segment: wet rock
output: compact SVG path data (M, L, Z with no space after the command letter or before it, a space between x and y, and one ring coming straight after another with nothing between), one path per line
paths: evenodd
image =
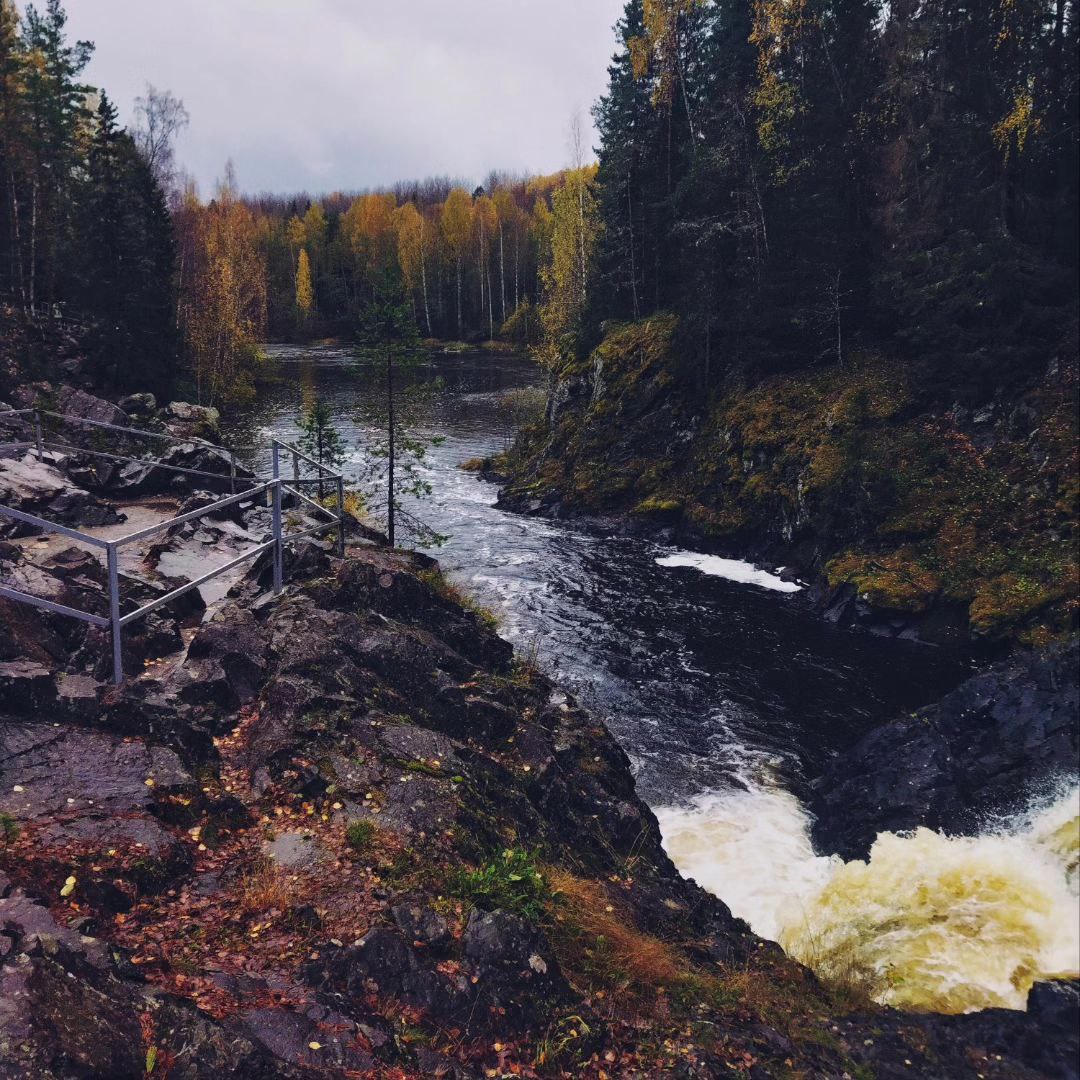
M417 902L397 904L390 910L395 922L407 940L424 946L434 952L444 951L451 942L450 929L445 919L432 909Z
M130 418L123 408L113 403L77 388L62 385L56 388L54 396L55 405L52 411L79 418L123 427L130 426ZM86 431L86 428L75 429Z
M475 977L481 1000L495 1016L513 1017L520 1021L535 1020L569 993L552 950L538 929L517 916L502 910L487 912L473 910L461 942L463 961Z
M110 490L125 497L161 494L167 492L189 492L196 488L212 490L220 495L230 490L232 462L228 454L218 447L191 442L186 442L170 446L152 458L144 461L130 462L121 467L110 485ZM243 489L243 480L251 478L251 473L237 464L238 491ZM202 475L193 476L174 469L194 470Z
M153 416L157 409L157 402L154 394L147 392L143 393L134 393L120 399L117 406L134 419L145 420Z
M211 701L229 710L234 710L252 701L257 695L266 677L270 661L270 635L249 610L230 602L210 620L199 628L188 649L188 667L192 680L183 693L184 700L193 702Z
M191 861L182 842L162 825L156 812L159 799L175 794L192 795L192 781L173 752L102 732L41 723L10 722L0 726L0 809L34 831L34 859L61 866L67 857L58 853L76 850L98 853L110 849L129 860L129 879L144 889L158 888ZM79 895L90 903L96 896L108 910L120 902L108 886L89 878L80 884Z
M320 1074L330 1071L349 1070L354 1074L372 1071L377 1063L372 1055L354 1046L359 1029L343 1017L331 1015L330 1022L317 1023L307 1016L291 1010L266 1008L253 1010L242 1015L242 1025L247 1034L279 1061Z
M409 625L421 625L471 662L498 671L506 671L512 657L512 648L480 620L478 616L443 596L430 582L418 577L418 573L437 573L437 564L422 555L372 549L356 549L350 558L339 563L336 569L334 588L342 601L371 608Z
M161 418L167 431L172 435L179 438L212 438L217 435L220 415L217 409L180 401L172 401L162 410Z
M978 832L986 813L1011 813L1022 809L1032 795L1063 777L1074 777L1080 742L1076 721L1080 698L1078 683L1080 651L1076 644L1040 656L1021 656L975 675L938 703L908 718L878 727L833 761L813 786L814 840L819 849L849 859L864 859L878 832L907 830L922 826L961 834Z
M152 1047L156 1062L169 1063L169 1076L190 1079L215 1077L260 1080L297 1075L284 1063L276 1063L247 1037L227 1029L185 1003L156 996L150 988L126 978L103 944L57 923L46 909L17 889L0 900L0 941L8 946L0 972L0 1076L41 1079L109 1076L110 1080L142 1080L147 1074L148 1053Z
M15 660L0 663L0 700L5 711L19 715L27 715L49 707L56 699L56 682L49 668L33 661Z
M468 1016L471 999L468 983L464 978L453 978L439 971L411 947L396 930L377 928L370 931L353 945L342 948L330 944L320 948L318 959L310 960L303 971L308 982L346 995L350 999L360 1000L371 994L391 997L423 1009L445 1021L460 1022Z

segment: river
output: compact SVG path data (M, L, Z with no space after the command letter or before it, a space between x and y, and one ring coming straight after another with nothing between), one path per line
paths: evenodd
M447 573L497 615L502 634L520 649L535 650L542 665L606 721L634 763L639 790L658 815L669 852L682 870L721 897L758 930L822 971L851 967L881 1000L957 1012L996 1004L1022 1008L1031 977L1080 967L1075 888L1065 880L1080 829L1073 791L1033 794L1033 811L1022 820L988 825L986 836L964 841L931 835L880 839L869 868L815 855L799 795L825 759L880 722L938 699L969 671L963 658L937 649L836 631L809 610L799 591L744 564L702 560L642 540L606 535L580 525L520 517L495 509L496 488L457 466L502 449L516 426L507 395L543 389L544 375L525 357L477 350L455 355L430 353L398 377L403 386L424 389L402 403L403 422L415 435L443 435L421 467L434 492L415 510L449 541L436 553ZM280 378L262 388L255 403L230 419L226 435L251 463L265 469L270 436L293 442L304 401L317 396L331 405L350 456L345 472L362 473L368 447L381 431L381 367L337 346L268 346ZM1004 851L1012 861L1013 905L1034 905L1043 914L1017 928L1017 912L1004 913L998 879ZM904 873L923 898L914 912L903 895ZM958 898L956 877L970 881Z

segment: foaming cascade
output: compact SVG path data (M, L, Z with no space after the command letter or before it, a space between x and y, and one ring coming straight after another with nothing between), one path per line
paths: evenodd
M953 1014L990 1007L1025 1008L1028 991L1035 980L1080 972L1080 905L1077 893L1077 867L1080 856L1080 792L1076 788L1009 825L972 838L952 837L923 828L907 835L880 834L866 863L814 855L805 811L791 794L769 788L699 797L690 807L657 810L668 852L682 871L723 899L761 935L778 940L788 952L827 979L863 985L880 1003Z

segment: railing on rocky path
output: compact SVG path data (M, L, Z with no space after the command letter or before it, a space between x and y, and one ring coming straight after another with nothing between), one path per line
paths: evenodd
M9 422L25 429L26 439L0 443L0 451L30 450L43 462L47 450L75 456L88 456L116 462L131 462L182 475L210 478L220 484L228 483L232 494L209 504L109 541L0 503L0 516L46 531L61 535L105 552L108 583L109 613L107 617L41 598L0 583L0 596L111 630L113 680L118 686L123 680L122 628L242 563L269 550L273 552L273 592L282 592L284 544L321 533L336 526L339 555L344 553L345 532L344 477L306 455L296 447L273 439L271 478L238 477L235 453L200 439L188 439L33 408L0 411L0 423ZM183 523L205 517L233 505L262 497L268 500L272 509L272 539L247 549L225 563L127 613L121 614L119 570L119 553L122 548ZM50 418L101 432L203 447L226 456L230 463L229 475L172 465L158 460L78 446L52 440L42 418ZM294 533L284 532L283 503L285 496L328 519ZM336 492L336 505L332 510L299 490L305 484L317 484L320 491L330 485ZM292 456L293 476L288 484L281 476L281 455ZM315 476L301 476L301 463L315 471ZM240 481L251 485L237 492Z

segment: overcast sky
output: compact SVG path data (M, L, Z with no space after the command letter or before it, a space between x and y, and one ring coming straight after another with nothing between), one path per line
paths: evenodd
M128 121L134 100L148 80L184 99L192 121L178 148L181 161L206 192L231 156L244 191L351 190L429 175L449 174L479 181L492 168L534 172L552 172L568 161L567 128L575 108L587 111L604 87L622 0L67 0L70 34L97 44L87 80L106 89Z

